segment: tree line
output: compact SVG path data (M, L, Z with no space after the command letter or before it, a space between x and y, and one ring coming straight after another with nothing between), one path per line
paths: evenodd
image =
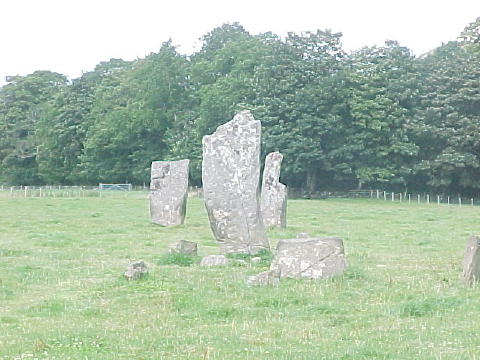
M48 71L37 71L30 75L7 77L7 84L0 88L0 183L13 185L58 184L91 184L102 182L148 183L151 160L191 159L190 183L201 185L201 139L242 109L249 109L262 123L262 159L269 152L277 150L284 154L282 181L291 187L303 189L307 192L371 187L395 190L477 193L480 186L480 18L466 27L457 40L449 42L420 57L413 56L410 50L394 41L387 41L384 46L365 47L352 53L342 49L341 34L326 30L291 34L283 38L271 33L251 35L238 23L222 25L202 37L203 47L190 56L180 54L170 41L163 43L159 51L133 61L114 59L98 64L94 70L70 81L64 75Z

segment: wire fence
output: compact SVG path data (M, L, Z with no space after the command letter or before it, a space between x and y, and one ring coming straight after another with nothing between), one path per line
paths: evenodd
M354 199L371 199L412 204L454 205L463 206L480 206L480 196L474 197L467 197L459 195L449 195L443 194L392 192L376 189L329 192L318 192L306 194L303 189L288 189L288 199L333 199L337 198ZM115 187L89 186L63 186L59 185L37 186L5 186L0 185L0 197L25 198L41 198L45 197L54 198L75 198L98 197L139 195L147 195L149 190L148 186L144 184L121 189ZM203 198L203 190L199 187L192 186L188 188L188 193L189 197Z
M289 198L297 199L301 198L316 199L343 198L347 198L351 199L355 198L374 199L392 202L424 204L449 205L456 205L463 206L467 205L474 206L480 206L480 196L474 197L467 197L460 195L437 194L423 193L392 192L376 189L370 189L366 190L353 190L342 192L319 192L308 194L301 190L289 190Z

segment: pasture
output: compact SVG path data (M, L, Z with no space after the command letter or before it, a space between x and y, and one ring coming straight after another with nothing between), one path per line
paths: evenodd
M396 203L377 200L289 200L287 216L288 228L268 231L272 249L278 239L295 237L299 231L321 236L337 235L343 238L348 266L346 275L326 281L282 280L279 287L246 287L246 277L267 269L268 261L246 266L235 264L220 268L200 268L196 262L190 266L173 264L161 265L169 245L181 239L198 242L200 256L218 253L218 247L211 233L202 199L189 198L185 225L165 229L149 222L147 192L133 192L99 197L69 198L0 198L0 359L266 359L310 359L314 360L363 359L480 359L480 288L468 288L459 282L464 246L469 235L480 233L480 207ZM142 280L128 282L121 276L130 261L142 259L149 265L150 274Z

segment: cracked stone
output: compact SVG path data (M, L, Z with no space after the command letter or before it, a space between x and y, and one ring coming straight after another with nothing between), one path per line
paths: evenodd
M218 127L214 133L203 137L203 152L202 175L203 189L205 204L213 234L220 245L221 254L236 253L254 254L264 249L268 250L269 246L261 214L259 197L261 123L253 118L249 111L241 111L232 120Z
M271 265L270 270L278 271L280 278L288 277L297 278L323 279L340 275L344 272L346 265L343 243L342 239L335 237L318 238L310 237L284 240L280 240L277 246L277 251Z
M186 211L188 180L188 172L189 160L170 161L153 161L151 167L150 200L150 207L151 221L159 225L168 226L183 224L185 217Z

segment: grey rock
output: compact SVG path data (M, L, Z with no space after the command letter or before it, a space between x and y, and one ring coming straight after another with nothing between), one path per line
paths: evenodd
M461 277L462 280L468 283L473 283L480 280L480 236L471 236L468 240L466 246L463 263L463 271Z
M309 234L305 232L300 232L302 233L297 234L297 238L310 238L310 235Z
M172 253L181 253L186 254L192 256L197 256L198 245L197 243L185 240L181 240L176 243L171 246L170 245L169 252Z
M133 280L138 279L144 276L148 273L148 270L146 265L143 261L139 261L130 264L124 274L124 275L127 279L128 280Z
M250 259L251 263L256 264L260 263L262 259L260 258L262 257L254 257Z
M271 265L270 270L278 271L280 278L287 277L300 278L323 279L343 274L346 266L343 243L342 239L334 237L316 238L308 238L280 240L277 246L277 251Z
M189 160L181 160L177 161L153 161L151 167L150 200L150 207L151 221L159 225L168 226L183 224L186 212L186 206L188 195L187 191L188 183L188 172Z
M200 266L210 267L219 266L224 266L228 264L230 260L223 255L207 255L201 259Z
M205 204L213 234L219 242L222 254L235 253L241 253L254 254L263 249L270 249L262 219L259 201L260 147L261 133L261 123L253 118L249 111L242 111L230 121L218 127L214 134L203 137L203 152L202 175L203 189Z
M283 156L280 152L272 152L266 156L262 182L261 199L261 209L264 225L269 228L276 227L286 227L287 192L287 189L285 185L279 182L280 173Z
M246 281L247 285L252 286L264 286L262 285L278 286L280 281L278 272L273 270L267 270L269 271L265 271L253 276L249 276Z

